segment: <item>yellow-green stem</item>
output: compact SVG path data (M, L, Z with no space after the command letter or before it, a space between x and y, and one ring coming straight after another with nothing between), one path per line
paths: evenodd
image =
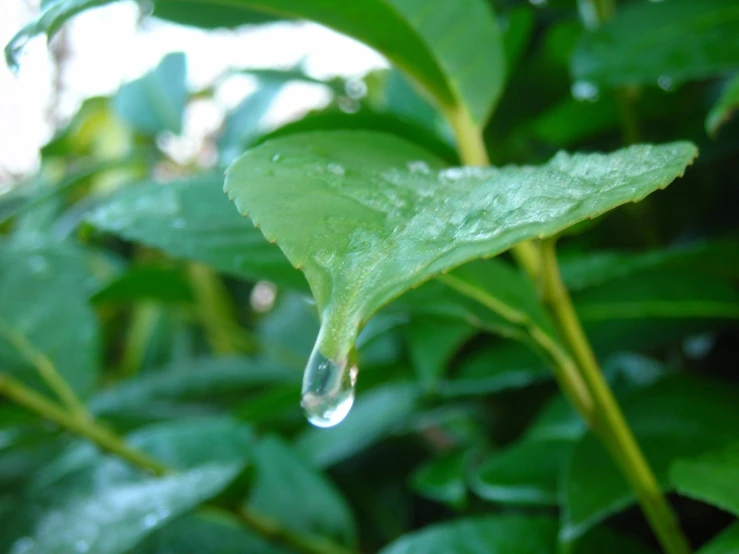
M2 318L0 318L0 335L5 337L8 342L25 358L32 364L40 376L53 392L75 417L82 419L87 418L87 412L83 404L66 381L58 372L52 361L23 335Z
M164 475L171 472L168 467L145 453L129 446L124 439L102 426L92 418L76 418L42 395L6 374L0 372L0 394L33 412L57 424L62 428L88 439L102 449L123 459L135 466L157 475ZM261 536L287 546L302 554L353 554L349 550L322 537L304 536L296 534L283 527L278 523L246 506L234 510L234 514L245 524Z
M542 270L547 279L546 297L579 366L583 377L589 386L596 405L596 421L594 430L602 439L637 495L640 505L664 551L670 554L688 554L691 548L679 527L677 519L665 497L652 471L642 453L603 375L578 318L568 292L561 279L553 240L545 242L542 259Z

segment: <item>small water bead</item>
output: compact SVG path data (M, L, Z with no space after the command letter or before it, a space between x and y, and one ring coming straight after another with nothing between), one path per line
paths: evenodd
M276 153L272 156L271 161L275 163L280 161L281 157L281 155L280 153Z
M316 346L308 361L303 378L301 405L306 414L308 421L315 426L324 428L334 426L341 422L348 414L354 402L355 388L358 370L357 366L346 359L336 362L329 359L322 355Z
M672 90L673 86L673 79L666 75L660 75L658 79L658 86L663 90L668 92Z
M430 169L427 163L421 160L417 160L413 161L407 163L407 167L410 172L416 174L430 174Z
M344 167L338 164L334 163L329 163L327 166L327 170L331 173L338 176L342 176L346 173Z
M599 94L600 92L597 86L593 83L588 81L578 80L572 84L571 92L573 97L577 100L583 101L596 102L599 98Z

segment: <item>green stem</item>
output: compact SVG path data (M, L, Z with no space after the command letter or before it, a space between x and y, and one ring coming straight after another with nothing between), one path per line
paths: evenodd
M31 363L45 382L74 416L82 420L88 417L87 410L63 377L58 372L53 362L21 333L17 331L6 321L0 316L0 332L17 351Z
M594 430L604 442L637 495L640 505L664 551L670 554L688 554L691 548L680 529L675 515L637 443L603 375L578 318L568 292L561 279L553 239L544 244L542 269L547 278L546 297L581 370L582 375L589 387L596 405L597 418Z
M6 374L0 372L0 393L25 408L55 423L63 428L88 439L102 449L123 459L135 466L160 476L172 472L164 464L146 454L131 447L118 435L102 426L92 418L81 419L72 416L47 398ZM234 514L245 524L261 536L287 546L302 554L353 554L349 550L322 537L311 537L295 534L284 528L278 523L245 506L234 510Z

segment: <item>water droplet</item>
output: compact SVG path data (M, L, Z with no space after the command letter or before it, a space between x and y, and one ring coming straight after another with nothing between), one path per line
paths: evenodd
M144 527L148 529L152 528L158 523L159 519L157 515L152 513L148 514L144 517L143 522Z
M10 554L24 554L30 552L35 546L35 541L30 537L23 537L14 542L10 550Z
M358 370L355 364L346 359L335 362L324 357L316 346L310 357L304 373L301 404L310 423L318 427L332 427L341 422L348 414L353 404L355 392L355 386Z
M351 114L355 113L359 111L360 106L359 102L355 99L347 97L340 97L338 100L338 105L341 111Z
M579 80L572 83L571 93L576 100L594 102L598 100L599 96L599 89L593 82Z
M178 219L173 220L171 224L172 227L178 229L182 229L186 227L186 223L185 219L181 218L176 218Z
M258 281L255 285L250 294L250 304L253 310L258 313L264 313L270 311L274 305L276 299L277 289L274 284L266 281Z
M426 162L419 160L415 160L417 161L412 161L407 164L408 169L411 173L420 174L430 174L430 169Z
M345 90L348 97L352 99L358 99L364 97L367 93L367 85L360 79L349 79L345 84Z
M75 543L74 548L76 553L83 554L87 552L88 552L89 548L90 548L87 542L83 541L84 540L80 540L76 542Z
M281 158L281 155L278 153L276 153L272 156L271 161L274 162L279 162Z
M673 87L673 82L672 78L666 75L660 75L658 79L658 85L662 90L667 91L671 91Z
M327 167L327 170L331 173L338 176L342 176L346 173L344 167L338 164L334 163L329 163Z

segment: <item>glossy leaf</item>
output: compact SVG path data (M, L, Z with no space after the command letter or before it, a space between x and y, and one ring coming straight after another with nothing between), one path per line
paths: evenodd
M152 453L181 470L163 477L156 477L131 467L117 459L104 456L87 443L74 446L36 475L31 504L37 512L27 538L19 538L14 548L31 553L56 554L84 551L95 554L114 554L127 552L152 532L221 492L240 472L252 441L250 430L224 419L201 419L142 429L128 438L131 443Z
M572 442L567 440L529 441L518 442L502 450L493 452L482 464L476 473L471 485L476 494L487 500L500 503L525 504L558 505L560 500L559 489L560 476L573 447Z
M739 523L734 523L710 542L698 551L698 554L733 554L739 550Z
M629 397L622 404L627 419L660 485L665 489L670 489L668 475L669 467L675 460L697 456L735 442L739 432L739 422L734 416L736 391L724 385L684 378L663 381ZM562 539L569 540L576 537L598 522L636 502L634 494L601 444L591 433L579 441L574 451L564 479L566 508Z
M99 361L99 327L97 319L87 302L88 291L94 280L85 255L73 247L59 244L52 248L15 248L10 246L0 249L0 367L9 373L53 396L48 386L40 377L38 366L40 358L50 361L72 389L79 395L85 396L89 394L96 379Z
M710 77L739 67L739 6L732 0L672 0L668 3L654 2L633 3L618 10L616 16L595 30L584 34L572 57L571 70L575 79L606 85L650 83L656 85L660 77L667 77L673 82Z
M249 279L267 279L276 283L300 288L303 281L299 273L293 270L278 248L267 243L248 221L238 215L220 190L221 179L213 173L164 184L149 182L122 189L103 201L88 217L88 221L97 228L162 250L173 256L203 262L225 273Z
M634 146L609 155L559 154L542 167L469 168L440 170L441 161L418 148L395 137L369 132L336 132L295 135L261 145L247 152L228 169L225 188L242 213L248 214L269 240L276 240L292 263L305 271L321 314L324 328L319 338L318 348L328 359L344 359L362 326L379 308L405 291L443 272L476 258L498 254L525 239L548 236L586 218L594 217L625 202L637 201L681 175L696 154L694 146L683 142L660 146ZM290 205L281 201L291 197Z
M451 552L463 552L467 554L551 554L556 553L555 542L557 524L555 519L540 517L529 517L509 515L504 515L454 520L453 522L433 525L402 537L381 550L380 554L447 554Z
M739 108L739 75L736 75L727 82L718 100L708 113L705 124L707 133L713 136L715 136L721 126L731 119Z
M711 452L696 458L678 460L672 466L670 472L670 480L680 494L704 501L731 512L739 517L739 443L720 451Z
M260 442L254 452L256 468L254 479L247 501L251 508L278 521L283 525L297 533L328 537L348 545L354 544L356 537L355 524L348 504L331 483L296 452L277 437L267 437Z
M187 95L186 84L186 59L184 53L173 53L165 56L155 69L138 79L123 85L113 100L113 107L116 113L137 132L152 135L165 130L177 134L181 133L183 114Z
M485 122L502 90L504 63L500 35L495 19L487 4L480 0L462 0L452 3L441 0L429 2L413 0L360 0L349 5L333 0L306 2L298 0L241 0L238 5L246 9L262 11L288 17L312 20L351 36L377 49L400 67L407 71L428 90L441 106L469 111L474 121L480 124ZM112 0L58 0L48 3L41 15L17 34L6 48L6 58L10 66L17 66L18 53L28 39L44 31L51 36L67 19L88 8L107 4Z

